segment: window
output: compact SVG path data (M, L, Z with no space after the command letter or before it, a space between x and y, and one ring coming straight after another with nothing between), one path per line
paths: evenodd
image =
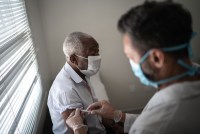
M0 134L15 133L20 134L24 134L33 133L34 127L36 127L36 122L39 115L39 109L41 105L42 97L43 96L40 77L38 69L35 50L32 39L27 17L24 0L0 0Z

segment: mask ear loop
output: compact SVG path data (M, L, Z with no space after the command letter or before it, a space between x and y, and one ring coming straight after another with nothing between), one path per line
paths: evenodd
M196 67L196 68L192 66L187 65L186 63L180 60L179 62L178 60L178 63L189 70L188 73L188 75L193 76L196 74L200 74L200 68ZM188 48L188 52L190 59L194 56L193 53L193 51L191 45L189 45ZM191 39L195 37L197 34L197 32L193 32L191 38Z
M196 67L196 68L187 64L183 61L182 60L178 60L178 64L179 64L183 67L187 69L188 69L188 70L187 74L191 76L194 76L196 74L200 74L200 68Z
M74 54L76 55L76 56L81 58L87 60L88 58L83 57L79 55ZM78 66L74 66L79 70L81 70Z
M194 56L193 53L193 49L192 51L191 43L188 47L188 54L190 59ZM197 32L193 32L191 36L190 43L191 41L197 34Z
M149 77L148 79L144 73L143 69L142 68L142 63L144 63L147 58L152 50L147 51L145 54L144 54L140 60L139 65L140 68L142 72L143 78L144 76L146 80L147 79L148 81L151 81L149 82L155 85L156 85L156 83L150 80L149 79Z
M200 69L194 69L194 67L188 65L181 60L178 60L178 63L182 66L188 69L189 71L185 73L179 75L171 78L167 80L163 80L156 82L155 83L159 85L168 81L172 81L176 79L178 79L187 75L188 74L193 75L197 72L199 72L200 74ZM178 50L183 49L187 47L188 47L188 52L190 59L193 56L191 44L190 46L190 43L186 43L175 47L165 48L160 49L166 52L169 52ZM142 67L142 64L146 59L149 55L149 53L152 51L150 50L146 52L141 59L139 63L139 65L143 73ZM191 39L197 35L196 31L195 33L194 31L191 37ZM150 81L153 83L155 82ZM146 77L144 74L143 75Z
M83 56L77 55L76 55L77 56L84 59L89 59L84 57Z
M144 77L148 80L153 84L158 85L165 83L170 82L177 79L181 78L188 75L187 74L187 73L180 74L180 75L169 78L166 80L162 80L155 82L148 79L145 75L142 69L142 64L146 59L149 55L149 53L152 51L150 50L146 52L141 59L139 63L139 65L142 71Z
M143 64L149 55L151 51L150 49L149 51L148 51L144 54L140 60L139 65L139 66L141 69L144 76L144 78L145 76L147 80L148 79L144 73L143 69L142 68L142 62Z
M139 64L141 65L147 58L149 55L151 51L150 49L149 51L148 51L144 54L140 60Z
M185 48L186 47L188 47L188 55L190 59L193 57L193 53L192 48L190 43L186 43L186 44L181 45L176 47L168 48L164 48L163 51L174 51ZM196 73L200 73L200 70L199 69L194 67L187 64L183 61L182 60L178 60L178 64L187 69L188 69L188 70L187 74L191 76L194 76ZM191 36L190 42L191 42L191 39L195 37L197 34L196 32L193 32Z
M191 45L189 44L191 43L184 43L186 44L182 44L175 47L163 48L160 49L166 52L169 52L178 50L183 49L187 47L188 47L188 53L191 58L193 54ZM142 64L146 59L149 55L149 53L152 51L150 50L146 52L142 57L139 63ZM195 32L193 32L191 36L191 39L190 40L196 36L198 34Z

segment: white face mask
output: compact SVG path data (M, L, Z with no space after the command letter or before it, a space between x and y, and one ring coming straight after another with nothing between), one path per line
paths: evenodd
M99 71L101 63L101 56L100 55L98 56L88 56L88 58L83 57L78 55L75 55L81 58L89 60L88 61L88 66L87 70L80 70L79 68L80 72L89 77L95 74Z

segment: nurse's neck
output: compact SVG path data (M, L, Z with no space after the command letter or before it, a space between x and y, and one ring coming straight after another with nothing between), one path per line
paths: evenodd
M187 75L187 76L181 78L165 84L161 84L158 88L158 90L161 90L167 88L169 86L180 83L185 82L190 82L199 81L200 79L200 75L191 76ZM174 66L174 64L171 68L171 70L174 70L172 71L171 72L171 77L182 74L183 73L187 71L186 69L177 64L177 65ZM192 66L192 62L189 60L185 60L185 61L188 65Z

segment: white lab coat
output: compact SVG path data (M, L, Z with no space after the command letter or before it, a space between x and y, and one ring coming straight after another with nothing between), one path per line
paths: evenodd
M174 84L168 87L157 92L148 103L143 112L139 115L140 116L127 114L126 117L124 127L126 133L129 129L129 134L200 134L200 81L196 81L194 82L185 82Z

